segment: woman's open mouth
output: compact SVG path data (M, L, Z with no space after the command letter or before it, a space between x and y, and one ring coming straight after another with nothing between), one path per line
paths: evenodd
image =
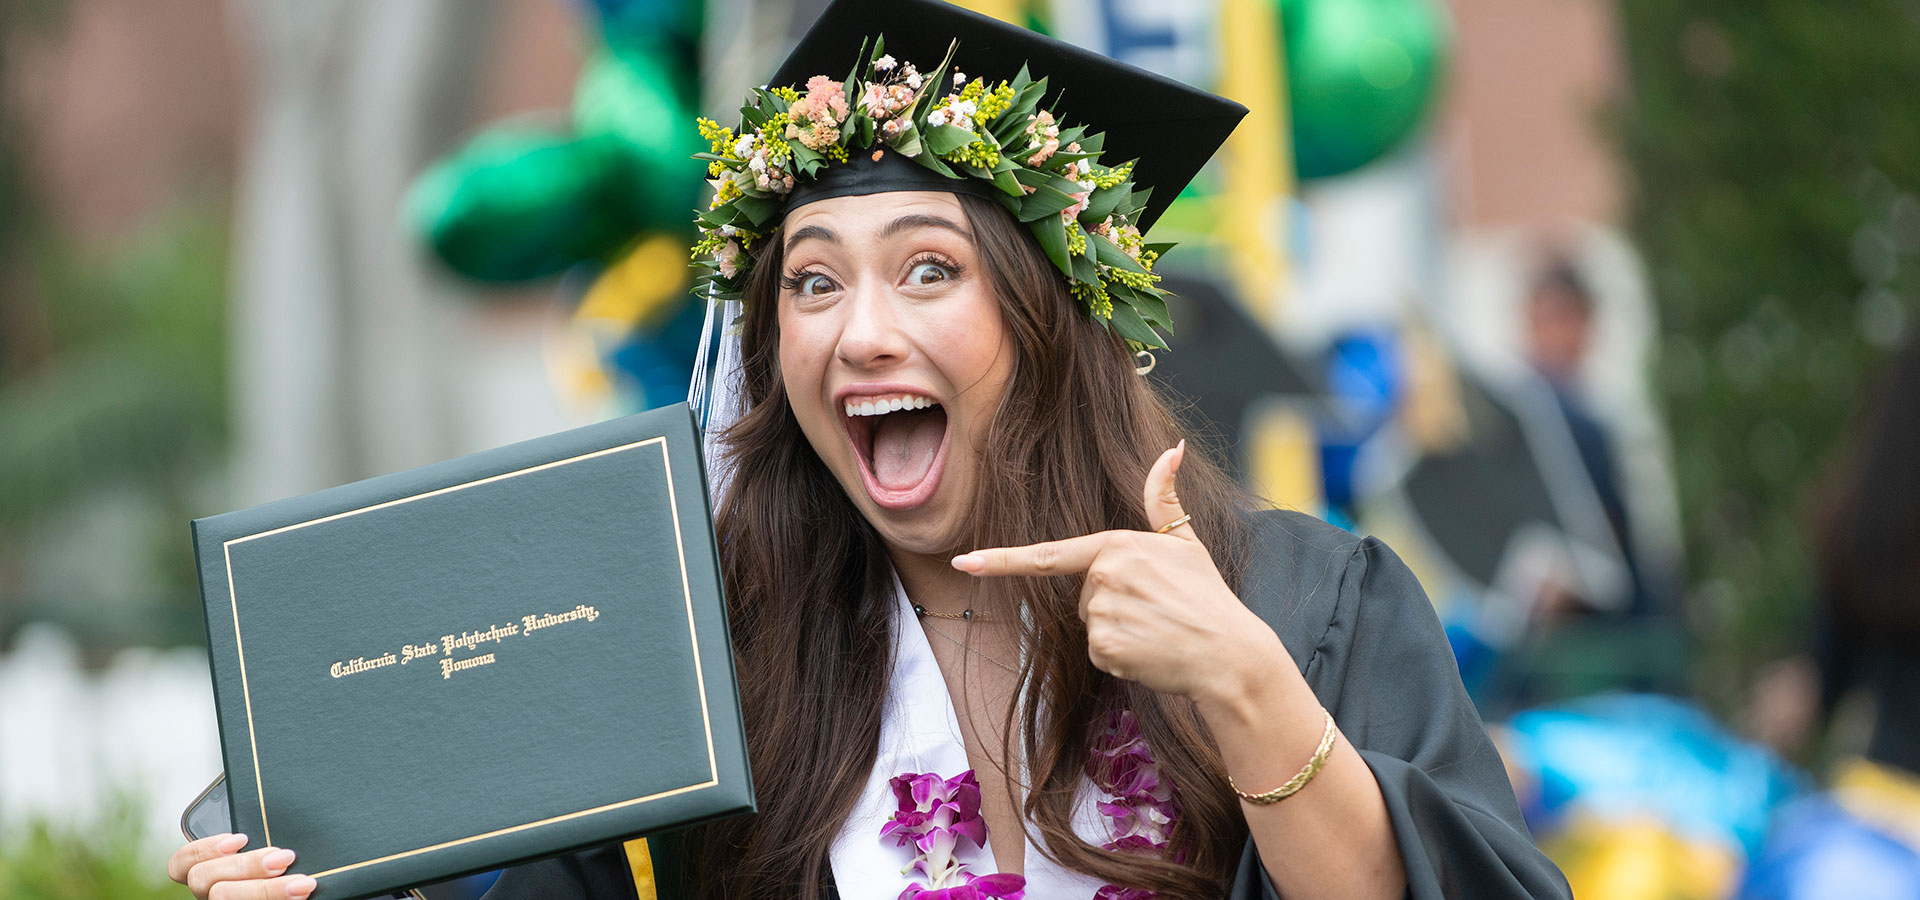
M932 497L940 481L947 448L948 416L937 400L925 395L902 391L871 395L843 397L847 433L860 467L862 480L871 498L883 508L902 510L917 507Z

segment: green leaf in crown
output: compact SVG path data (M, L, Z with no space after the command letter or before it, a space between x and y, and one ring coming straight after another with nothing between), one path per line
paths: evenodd
M1014 79L995 84L948 70L954 50L930 76L884 53L884 43L876 40L871 54L842 82L817 74L800 90L783 86L750 92L735 129L702 117L698 126L711 151L695 155L707 163L713 199L695 218L701 234L693 249L697 296L738 300L753 265L752 249L773 230L795 185L813 179L830 164L847 162L850 154L888 148L944 176L981 179L993 185L1003 206L1030 229L1047 258L1067 278L1070 291L1094 320L1117 332L1132 349L1166 348L1161 332L1172 330L1154 264L1170 245L1147 246L1136 223L1148 197L1131 182L1132 162L1110 167L1096 163L1104 137L1081 126L1067 127L1041 106L1047 79L1033 80L1024 66Z

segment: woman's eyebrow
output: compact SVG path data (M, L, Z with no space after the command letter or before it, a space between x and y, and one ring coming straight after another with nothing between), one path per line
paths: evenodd
M818 225L809 225L800 228L791 233L788 237L783 248L783 253L790 253L796 245L808 239L817 239L836 244L839 243L837 236L830 230Z
M946 218L925 214L908 214L895 219L886 225L880 234L880 238L889 238L907 230L930 227L949 230L965 238L971 239L971 235L965 228Z

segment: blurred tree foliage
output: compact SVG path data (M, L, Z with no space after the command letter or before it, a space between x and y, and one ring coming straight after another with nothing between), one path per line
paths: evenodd
M83 830L60 828L43 821L33 821L18 829L10 829L0 847L0 897L16 900L190 900L188 889L166 880L163 867L156 865L142 840L146 837L135 804L123 798L108 805L92 826Z
M26 550L42 525L75 504L108 491L132 492L142 498L149 513L151 538L113 552L141 554L152 571L152 596L112 598L132 612L157 600L188 612L195 582L185 530L190 489L208 459L218 459L226 438L224 311L228 238L223 196L176 197L130 236L108 243L81 241L66 230L29 170L30 125L7 78L9 57L35 41L56 39L67 17L65 0L32 0L23 4L0 3L0 643L21 617L65 614L71 598L21 595ZM156 624L134 618L111 641ZM194 631L174 628L171 639L192 639ZM87 622L72 622L90 639ZM198 618L174 614L168 622Z
M0 379L0 529L16 528L104 481L127 480L170 494L179 489L182 465L217 454L225 433L224 296L227 232L222 218L204 211L180 209L148 225L129 245L104 252L74 245L48 229L35 234L26 249L27 270L49 351L40 363Z
M1920 121L1912 105L1920 79L1920 1L1706 0L1690 3L1631 0L1620 5L1631 93L1620 126L1624 155L1636 183L1631 227L1649 261L1664 321L1658 382L1671 420L1694 585L1690 608L1703 639L1701 686L1712 699L1729 703L1754 665L1799 648L1813 592L1807 513L1832 453L1885 351L1920 320Z

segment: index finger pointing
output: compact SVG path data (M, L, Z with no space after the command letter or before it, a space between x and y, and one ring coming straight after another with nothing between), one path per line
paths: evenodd
M951 563L956 569L978 576L1053 576L1082 573L1088 570L1108 540L1108 533L1104 532L1071 538L1016 547L977 550L954 558Z

